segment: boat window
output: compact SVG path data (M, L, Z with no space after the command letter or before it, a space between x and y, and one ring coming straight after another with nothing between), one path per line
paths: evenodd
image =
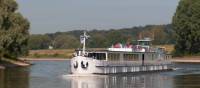
M108 60L113 61L119 61L120 59L120 54L118 53L108 53Z
M106 60L106 54L104 53L88 53L88 57L90 57L94 59L101 60Z
M139 59L139 55L137 54L124 54L124 60L127 61L138 61Z

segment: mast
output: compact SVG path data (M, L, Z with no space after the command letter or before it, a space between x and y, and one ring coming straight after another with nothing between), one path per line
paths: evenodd
M83 45L82 49L83 47L82 51L82 55L85 55L86 43L86 39L90 38L89 37L86 33L86 31L84 31L84 34L80 36L81 42Z
M84 35L83 46L83 55L85 55L85 46L86 42L85 44L86 40L86 32L84 30L84 34L83 37Z

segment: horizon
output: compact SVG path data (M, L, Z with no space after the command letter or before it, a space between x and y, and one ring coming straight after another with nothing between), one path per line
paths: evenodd
M92 29L100 30L119 29L124 28L128 28L141 26L152 25L157 25L170 24L173 16L176 10L179 0L169 0L165 1L161 0L153 0L149 1L143 0L125 0L127 1L121 0L108 0L110 1L102 0L89 0L83 1L79 0L75 1L67 0L61 0L57 1L53 0L46 2L46 0L26 0L28 1L21 0L17 0L17 1L19 5L19 10L23 15L25 17L29 20L31 24L30 33L33 34L40 34L60 32L64 32L76 30L94 30Z

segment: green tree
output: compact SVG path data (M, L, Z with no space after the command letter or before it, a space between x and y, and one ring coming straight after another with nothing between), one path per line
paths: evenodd
M23 17L17 10L18 9L18 5L15 0L0 0L0 56L1 56L0 58L4 57L11 58L16 58L20 55L22 55L27 54L28 50L27 45L29 34L28 28L29 30L29 24L28 20Z
M30 49L34 50L41 49L48 49L48 48L51 44L51 40L49 36L45 35L31 35L29 39L29 45L28 45Z
M175 54L181 54L179 55L188 54L196 54L200 52L200 0L180 0L179 5L177 8L176 12L173 18L173 23L172 21L173 28L176 34L176 37Z
M53 42L54 47L59 49L63 49L78 48L80 46L79 39L78 39L71 35L61 34L63 35L60 35L56 36Z
M108 43L106 41L106 37L98 33L94 33L96 34L91 34L89 39L86 40L86 44L88 45L87 48L89 45L89 48L103 48L108 47L106 43Z
M111 46L112 44L119 43L126 43L126 40L128 39L125 38L126 34L122 34L119 30L111 30L106 36L108 44Z

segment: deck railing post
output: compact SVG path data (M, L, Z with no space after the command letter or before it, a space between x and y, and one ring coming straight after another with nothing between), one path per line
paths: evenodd
M142 54L142 66L144 66L144 62L145 56L146 55Z

